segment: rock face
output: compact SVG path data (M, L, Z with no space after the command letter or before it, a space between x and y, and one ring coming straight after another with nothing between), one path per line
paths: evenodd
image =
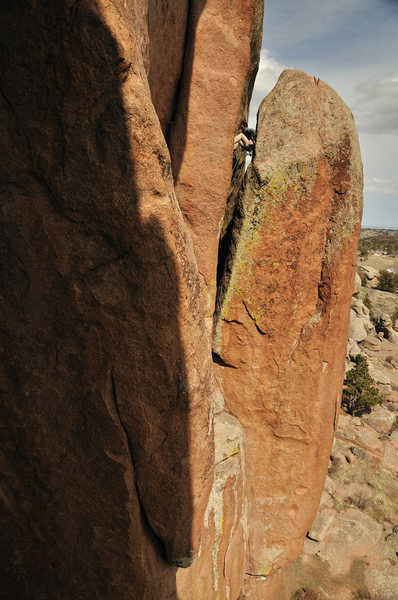
M397 475L398 447L397 432L381 436L367 422L364 416L360 418L341 413L339 420L325 487L319 511L305 541L302 555L296 562L282 570L282 582L280 600L291 600L297 589L314 586L309 582L315 582L325 595L334 598L372 597L395 600L398 581L397 563L398 539L397 533L398 497L398 479Z
M230 252L219 296L214 334L214 350L225 366L222 378L224 393L232 414L238 418L244 429L248 504L249 573L257 578L267 576L295 558L301 550L303 538L315 516L324 481L340 398L351 296L354 286L356 245L359 232L361 212L362 169L356 132L351 113L331 88L301 72L285 70L274 89L262 103L258 114L257 155L249 170L236 212Z
M56 0L39 3L28 0L24 3L5 1L0 8L2 35L1 108L2 201L0 215L1 354L0 383L5 436L2 446L2 595L9 600L228 600L276 598L282 566L297 554L319 503L339 400L360 208L361 167L351 115L331 89L301 73L287 71L260 111L256 160L245 183L229 194L235 124L246 116L261 46L263 0L153 0ZM219 291L214 364L210 334L216 290L218 235L228 230L220 255ZM237 251L222 255L231 238ZM211 138L217 123L217 143Z
M175 572L163 562L155 544L162 546L169 563L187 567L199 552L199 534L213 481L213 432L211 416L212 368L204 326L199 276L193 248L175 197L168 151L150 96L139 40L140 20L132 14L132 5L87 2L75 5L60 1L36 9L35 3L4 8L2 16L6 53L2 75L4 139L3 156L8 157L2 175L6 190L2 207L2 259L3 361L2 386L9 433L5 446L5 468L10 477L5 488L10 524L6 534L5 588L13 598L35 572L47 572L48 555L54 562L52 575L22 590L19 597L55 597L61 588L65 597L120 597L159 598L159 589L173 590ZM149 584L151 570L159 570L159 583Z
M358 597L371 597L394 600L398 583L397 559L398 543L397 528L398 502L398 432L395 428L396 418L393 390L398 377L394 359L395 346L383 337L383 332L376 335L370 335L355 348L351 340L348 344L346 361L348 370L352 369L351 357L360 353L367 358L370 373L376 386L384 396L383 406L376 406L370 412L354 417L341 411L329 464L329 472L321 498L319 511L304 543L303 552L299 559L283 570L279 600L291 600L299 589L315 587L314 593L319 590L328 597L347 599ZM365 325L369 317L368 310L356 296L352 301L352 312L363 318ZM391 324L389 316L384 315L384 324Z
M209 591L190 585L189 598L213 598L212 522L208 500L236 498L236 514L226 512L221 561L228 557L223 586L240 586L241 561L242 465L240 456L223 461L222 468L214 465L213 382L210 339L206 332L201 280L197 262L201 249L195 248L176 197L173 178L189 177L195 208L202 204L197 191L208 176L209 143L197 125L200 103L206 96L206 110L218 123L217 156L225 156L216 184L217 207L208 236L209 245L217 248L216 222L228 191L231 169L233 129L254 77L261 42L262 0L220 2L130 1L56 1L1 4L2 49L1 104L2 173L1 250L2 367L0 377L6 431L2 492L7 525L3 533L2 590L6 598L133 598L138 600L172 598L177 595L176 567L188 567L202 550L198 564ZM216 271L215 250L211 270ZM228 107L220 102L228 96Z
M192 2L191 19L196 23L188 40L186 52L189 59L186 64L174 120L168 137L178 200L192 237L204 289L206 311L211 329L215 298L219 225L225 209L226 192L229 187L231 176L233 137L238 115L244 116L241 110L247 110L247 99L250 98L256 72L262 37L263 0L208 0ZM229 134L229 141L220 147L219 142L220 130Z

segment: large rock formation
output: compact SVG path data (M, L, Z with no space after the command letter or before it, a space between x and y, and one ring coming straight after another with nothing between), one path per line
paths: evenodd
M133 5L88 2L76 4L58 1L38 7L33 3L3 5L3 33L2 110L5 118L2 222L3 314L2 334L4 411L8 419L8 437L5 446L6 494L10 526L6 532L7 552L5 590L20 597L56 596L62 588L64 597L91 597L109 597L111 593L158 598L147 575L161 560L155 544L160 544L172 564L188 566L199 550L199 535L213 480L213 440L211 414L211 362L204 328L199 277L193 247L176 200L167 148L151 98L140 47L139 18L132 13ZM48 556L52 562L51 574L24 588L36 572L47 572ZM167 586L174 586L172 570L166 569Z
M261 105L258 117L257 157L249 169L235 214L235 222L218 301L213 348L224 365L222 383L229 410L244 426L248 506L249 574L262 579L294 559L300 552L305 534L315 516L324 481L340 400L351 295L354 285L357 240L359 233L362 202L362 167L354 122L350 111L331 88L301 72L285 70L274 89Z
M242 191L236 183L221 227L231 177L233 135L237 121L246 116L261 46L263 0L156 0L58 0L7 2L1 4L2 62L0 94L1 128L1 357L0 382L4 431L1 495L3 512L2 597L8 600L167 600L258 600L276 595L280 572L264 577L295 556L315 511L323 481L339 395L359 209L360 168L352 122L347 111L328 86L288 72L260 110L257 158ZM220 298L215 349L220 354L213 366L209 330L214 308L219 228L224 236L219 268ZM227 261L224 252L231 239L238 249Z
M251 30L261 31L262 0L237 1L224 11L219 2L82 1L32 2L3 2L1 7L2 47L1 96L2 128L2 188L1 237L2 299L2 412L7 430L4 451L2 494L7 525L3 533L2 594L10 598L129 598L158 600L176 596L175 566L188 567L197 556L214 476L213 407L211 345L205 327L200 277L193 244L177 201L165 132L178 131L171 146L180 164L173 174L185 173L191 143L194 139L195 161L191 175L193 193L208 174L208 140L197 127L178 125L178 118L197 119L196 108L180 108L198 99L205 84L207 109L218 120L217 156L224 156L222 181L216 181L218 214L229 187L232 134L245 90L255 71L259 53L251 52ZM229 105L220 107L220 89L203 75L213 69L227 74L232 59L235 63L230 83ZM208 233L212 246L217 247L217 231ZM189 597L204 598L195 588ZM212 561L206 582L212 581Z

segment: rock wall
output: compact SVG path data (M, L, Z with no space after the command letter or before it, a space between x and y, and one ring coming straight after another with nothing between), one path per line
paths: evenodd
M228 233L238 246L240 231L249 228L253 235L252 263L288 236L303 240L297 252L299 283L293 276L291 244L280 250L284 258L255 279L260 286L268 286L267 306L250 305L243 296L234 300L239 319L246 319L252 346L227 323L223 293L231 283L231 262L221 255L219 306L214 365L210 334L216 291L218 236L231 178L234 127L246 114L261 47L263 0L196 0L189 2L130 0L50 0L26 2L4 2L0 8L2 63L0 94L1 128L1 361L2 423L4 430L1 494L4 520L1 596L6 599L225 600L274 598L280 573L270 574L268 555L283 540L283 559L271 564L276 569L294 556L316 508L325 473L340 378L340 349L344 357L349 301L345 305L358 226L359 162L355 163L356 139L346 113L327 86L300 75L302 97L313 98L300 124L304 128L322 103L335 102L348 135L339 146L333 120L322 122L324 140L303 184L295 150L296 127L285 120L287 181L278 181L281 203L268 182L269 156L278 167L278 137L264 139L270 118L265 103L260 114L258 157L238 197ZM271 241L258 233L241 211L260 202L268 223L279 221ZM271 478L279 479L286 464L291 475L287 505L277 510ZM277 340L282 362L292 358L281 377L265 350ZM280 102L295 103L294 85L283 91ZM287 282L278 292L273 274L279 270ZM300 462L304 458L316 474L310 481ZM297 290L293 319L288 305L295 300L287 288ZM261 374L252 379L245 359ZM334 357L325 352L325 339L334 347ZM314 422L308 430L305 419L312 413ZM258 509L263 489L266 509ZM272 327L274 342L262 329ZM320 410L327 434L320 430ZM272 417L280 400L280 416Z
M7 422L5 465L8 526L5 535L5 575L3 591L7 598L68 597L157 598L175 593L175 570L166 563L188 566L199 551L199 534L213 481L212 366L204 325L199 277L193 247L175 197L168 150L150 94L141 46L139 4L59 1L50 3L2 3L3 70L2 75L3 150L2 257L2 373L3 407Z
M243 426L245 441L248 512L248 574L260 581L297 557L301 550L304 537L315 516L322 490L338 412L344 372L344 360L351 296L354 285L356 250L362 207L362 167L355 127L351 113L334 91L322 82L297 71L284 71L274 89L263 102L258 113L256 158L250 167L236 207L229 251L219 293L214 332L214 350L223 364L222 387L230 411Z

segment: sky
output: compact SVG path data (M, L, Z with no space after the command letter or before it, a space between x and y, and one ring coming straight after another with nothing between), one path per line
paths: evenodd
M257 110L261 101L274 86L281 72L287 68L299 69L319 78L331 86L351 109L358 129L364 172L364 208L362 227L398 227L398 0L265 0L264 30L260 64L252 99L249 125L255 127Z

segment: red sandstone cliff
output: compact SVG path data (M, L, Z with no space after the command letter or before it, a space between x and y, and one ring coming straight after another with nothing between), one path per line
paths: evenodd
M38 4L32 1L1 4L2 60L0 99L2 146L1 262L1 388L4 434L1 493L4 518L2 595L5 599L208 600L264 597L276 580L266 576L295 556L315 513L325 473L344 355L353 258L359 224L361 177L355 130L348 112L330 88L301 74L287 73L260 110L257 159L240 193L223 250L216 332L217 364L212 364L210 335L216 290L218 235L231 178L233 133L238 119L246 114L261 46L263 0L195 0L191 2L128 0L54 0ZM217 144L208 144L210 123L217 123ZM342 119L337 128L329 104Z

